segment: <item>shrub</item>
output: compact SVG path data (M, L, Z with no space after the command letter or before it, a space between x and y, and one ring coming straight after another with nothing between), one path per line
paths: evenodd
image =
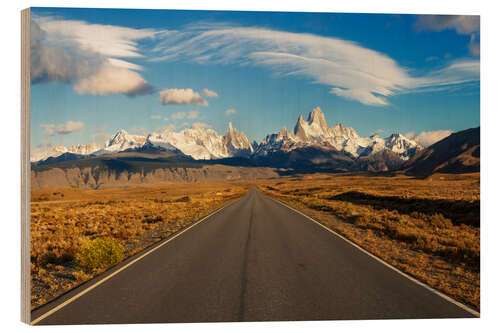
M177 199L176 202L190 202L191 200L192 199L188 196L184 196L182 197Z
M98 238L83 244L79 249L75 256L75 261L78 266L90 270L104 269L117 264L124 259L124 248L117 239L110 238Z
M146 216L143 220L143 223L151 224L158 223L163 221L163 217L159 215L155 217Z

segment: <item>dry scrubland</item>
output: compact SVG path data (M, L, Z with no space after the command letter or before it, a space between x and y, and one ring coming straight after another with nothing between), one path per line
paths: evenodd
M426 179L416 179L400 175L392 177L349 175L319 175L284 178L259 182L259 189L266 194L282 201L300 210L398 268L437 289L478 309L480 305L480 226L479 222L480 202L480 188L479 173L462 175L436 174Z
M32 191L31 206L31 248L32 308L41 305L104 271L106 266L110 266L189 225L225 204L242 196L249 190L250 186L244 183L225 183L174 184L162 186L101 190L57 189ZM95 260L101 256L105 261ZM102 251L113 254L102 255Z
M479 214L480 192L479 174L457 175L436 174L425 179L417 179L400 175L394 177L344 174L340 175L312 175L280 178L250 182L188 183L149 187L98 190L58 189L32 191L31 213L32 217L31 230L32 308L36 307L93 277L112 265L183 228L227 203L242 196L256 183L261 191L298 209L400 269L453 297L479 309L480 291L480 235Z

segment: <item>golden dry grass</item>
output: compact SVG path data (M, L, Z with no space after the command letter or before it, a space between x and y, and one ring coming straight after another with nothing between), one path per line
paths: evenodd
M321 175L317 174L300 177L293 177L258 182L260 190L300 210L376 255L405 272L457 299L479 309L480 305L480 235L479 212L480 191L479 174L457 175L436 174L426 179L417 179L400 175L393 177L350 175Z
M127 258L148 246L186 227L227 203L244 195L249 189L248 183L227 183L174 184L161 186L100 190L57 189L32 191L31 208L31 254L32 308L39 306L97 275L104 270L84 270L76 265L74 259L76 253L88 240L111 237L118 240L125 248Z
M99 274L102 270L86 271L74 265L74 254L87 240L110 237L120 240L125 248L126 256L130 256L189 225L225 204L244 195L255 183L261 191L293 206L405 272L449 295L479 309L480 279L479 261L480 249L479 205L480 197L479 174L461 175L434 175L426 179L416 179L400 175L393 177L343 174L339 175L316 174L250 182L178 184L150 187L97 190L59 189L33 191L31 207L32 217L31 229L32 307L36 307Z

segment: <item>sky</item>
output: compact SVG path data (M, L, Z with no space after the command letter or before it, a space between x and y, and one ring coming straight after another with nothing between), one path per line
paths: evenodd
M32 8L31 41L31 140L32 150L43 150L58 145L103 143L120 128L137 135L168 129L177 131L195 126L209 126L224 135L229 123L259 143L267 134L277 132L283 125L292 130L299 115L305 116L318 105L330 126L340 123L353 127L362 137L377 133L383 137L399 133L415 138L427 145L451 133L480 125L480 29L478 16L408 15L260 12L143 10L54 8Z

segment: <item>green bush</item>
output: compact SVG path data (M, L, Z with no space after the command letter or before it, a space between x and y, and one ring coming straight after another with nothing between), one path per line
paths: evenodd
M78 266L90 270L104 269L117 264L124 259L124 248L117 239L110 238L101 238L86 242L81 246L75 256L75 261Z

